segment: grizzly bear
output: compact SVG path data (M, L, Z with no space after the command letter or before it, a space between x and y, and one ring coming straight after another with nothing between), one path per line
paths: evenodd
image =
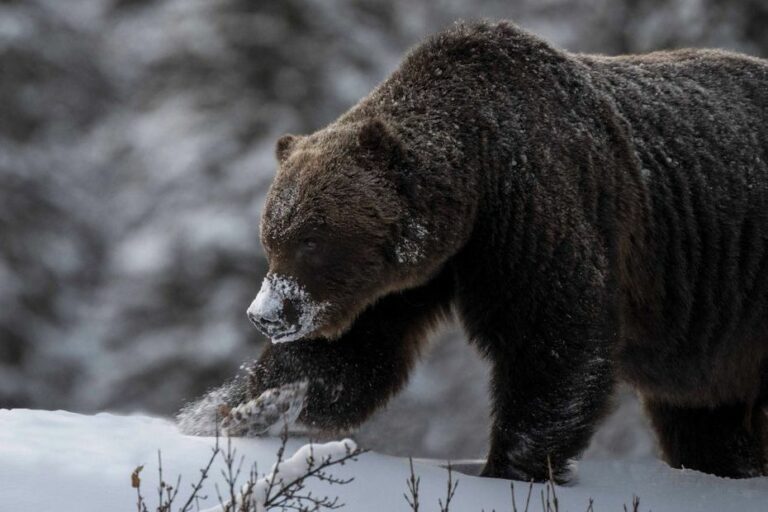
M567 479L569 462L581 453L607 409L617 381L627 382L640 394L668 464L731 477L766 475L768 372L768 61L723 51L686 50L617 57L575 54L560 50L507 22L456 24L413 49L394 73L335 122L309 136L283 136L276 145L279 168L266 201L260 231L270 270L247 315L272 342L245 378L214 395L227 406L223 426L236 435L267 431L283 414L311 428L333 431L357 426L403 387L431 328L455 314L472 342L491 363L492 416L491 445L483 475L524 480Z

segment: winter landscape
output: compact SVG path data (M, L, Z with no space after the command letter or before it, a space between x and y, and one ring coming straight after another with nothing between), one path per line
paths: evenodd
M552 0L478 1L290 0L275 2L244 0L11 0L0 3L0 322L0 510L97 511L137 510L137 491L131 477L136 468L148 511L158 508L158 449L162 454L163 480L174 486L182 478L173 510L180 510L210 459L214 438L182 435L173 420L182 406L231 378L269 342L250 326L245 314L268 268L259 239L259 217L275 170L274 143L282 133L307 133L322 127L356 102L396 67L404 52L423 37L461 18L509 18L568 51L616 54L684 47L717 47L768 57L768 7L763 0ZM346 511L413 510L407 501L410 457L420 482L420 510L442 510L448 483L447 461L454 461L457 486L450 511L513 510L510 481L475 477L488 448L488 365L455 327L438 332L403 392L350 437L353 442L316 446L332 458L344 457L353 444L367 451L328 472L345 483L307 482L314 495L337 497ZM602 511L633 510L633 497L639 497L638 511L768 511L768 478L732 480L669 467L659 460L656 442L633 392L620 388L612 413L595 435L570 484L553 489L539 483L532 487L530 510L540 511L547 492L556 492L559 510ZM231 440L245 466L236 486L239 491L256 463L256 480L270 473L282 441L274 437ZM215 510L226 487L220 453L190 510ZM298 435L288 440L284 455L298 472L306 462L306 439ZM513 482L517 510L525 510L528 483Z
M209 460L216 439L182 436L171 421L143 416L120 416L102 413L90 417L67 412L17 410L0 412L0 510L26 509L60 511L136 510L137 490L131 486L131 473L141 465L141 488L149 505L157 504L158 468L157 450L161 448L163 479L175 487L178 475L182 476L177 506L180 510ZM571 485L555 487L560 511L587 511L592 498L594 511L632 510L633 497L640 498L637 510L709 512L732 511L765 511L768 479L728 480L688 470L673 470L650 455L626 459L595 454L580 461L576 480ZM405 498L410 471L408 459L369 452L327 471L336 479L354 479L350 483L334 485L315 480L308 483L307 490L319 496L338 497L345 510L384 512L412 510ZM457 484L450 511L512 511L510 481L480 478L459 472L476 470L476 464L458 461L452 477ZM414 471L419 480L420 510L441 510L438 501L445 503L448 478L445 461L414 461ZM236 490L247 480L250 465L257 462L260 473L268 473L274 463L281 440L274 438L248 439L234 438L231 445L246 462ZM226 466L218 456L200 494L208 498L195 501L191 510L215 510L219 503L216 487L226 496L227 483L221 472ZM542 494L548 496L546 487L537 483L532 488L529 511L554 510L553 496L549 496L550 508L542 508ZM343 444L316 445L315 456L327 455L336 459L347 455ZM524 510L530 486L522 482L513 482L518 510ZM306 440L290 439L285 459L297 452ZM288 460L284 474L307 460L299 454L299 460Z

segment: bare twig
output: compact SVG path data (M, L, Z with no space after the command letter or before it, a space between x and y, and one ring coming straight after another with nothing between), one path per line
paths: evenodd
M623 508L625 512L639 512L639 508L640 502L639 497L635 495L633 495L631 507L633 507L628 511L626 503Z
M200 470L200 476L197 482L192 487L192 491L189 497L180 510L180 512L188 512L199 493L202 488L203 484L208 477L211 468L216 458L220 454L221 450L219 443L219 437L217 431L214 448L212 450L212 454L204 468Z
M306 468L301 475L287 481L282 478L281 470L286 461L285 455L288 439L287 425L281 436L281 443L277 452L276 461L270 474L259 480L255 464L247 480L237 496L234 490L236 481L240 473L241 462L235 471L236 454L230 448L222 455L226 468L222 473L229 488L229 499L225 503L218 489L221 512L252 512L256 509L261 510L293 510L301 512L310 512L337 509L343 506L338 497L318 496L306 490L307 480L315 479L332 485L337 484L343 485L352 482L353 478L343 479L334 476L327 470L334 466L343 465L350 460L354 460L365 451L345 445L346 454L335 458L332 454L317 458L312 443L309 448L310 454L305 460Z
M532 494L534 483L532 479L529 483L527 494L525 502L525 507L523 512L528 512L529 510L530 502ZM513 512L518 512L518 509L516 503L515 495L514 482L510 480L510 489L511 493L512 507Z
M238 480L239 480L245 458L242 455L236 465L235 462L237 459L237 450L232 445L231 437L228 436L226 450L222 450L221 454L224 464L224 469L221 470L221 474L227 486L228 501L224 499L221 494L217 483L215 487L220 506L224 512L228 512L232 506L238 502L238 493L236 489Z
M420 477L416 477L413 465L413 459L409 457L410 471L410 476L406 481L408 490L408 494L404 493L403 496L413 512L419 512L419 491Z
M439 498L438 503L440 508L440 512L449 512L450 503L455 493L458 486L458 480L454 481L452 477L452 466L449 461L447 466L448 478L445 504Z
M136 489L137 497L137 512L147 512L147 508L142 495L141 490L141 481L140 474L144 467L143 465L142 465L135 468L131 475L131 483L132 487Z
M552 505L554 512L559 512L559 503L558 498L556 492L556 484L550 456L548 454L547 458L549 478L548 486L551 488L552 498Z
M335 459L331 456L315 460L313 446L310 444L310 455L307 459L308 470L300 476L288 482L276 481L280 466L284 461L284 454L287 441L287 425L281 437L282 441L278 454L278 460L268 480L268 485L263 506L267 510L272 508L279 509L290 509L300 511L312 511L326 509L337 509L344 505L338 501L338 497L331 499L326 496L321 497L315 496L310 492L302 494L306 487L306 481L313 478L329 484L335 484L344 485L352 482L355 478L341 479L333 476L326 470L332 466L343 465L350 460L356 460L365 450L347 448L345 455Z

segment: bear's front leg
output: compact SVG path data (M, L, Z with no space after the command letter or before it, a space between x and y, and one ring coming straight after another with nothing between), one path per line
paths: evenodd
M612 346L618 333L616 303L605 282L601 258L578 262L574 260L585 255L564 244L551 260L526 269L526 275L530 290L496 288L495 305L503 304L492 309L479 305L464 308L465 318L473 337L492 362L492 424L490 453L482 475L529 481L544 481L552 477L557 483L567 480L569 462L586 448L597 421L606 413L613 386ZM493 282L477 279L481 286L491 287Z
M613 387L612 373L607 355L597 350L584 354L575 354L565 345L597 341L579 329L574 329L574 334L585 334L581 339L543 336L530 345L505 356L511 359L511 364L497 360L492 369L493 415L490 452L482 475L526 481L545 481L551 478L556 482L563 483L568 480L569 462L586 448L598 420L604 415Z
M270 344L250 371L246 401L233 409L224 426L245 435L275 430L272 425L282 419L293 419L313 429L326 430L345 430L360 424L404 385L428 331L441 317L449 314L453 291L451 273L446 270L425 285L384 297L361 314L347 332L336 340L303 340L287 343Z

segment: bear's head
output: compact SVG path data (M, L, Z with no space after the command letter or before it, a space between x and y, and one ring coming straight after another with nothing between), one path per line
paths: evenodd
M413 163L394 131L383 120L369 120L334 124L309 136L286 135L278 140L276 152L279 168L267 197L261 223L261 238L269 263L269 271L258 294L248 309L248 317L266 335L276 342L296 340L302 338L336 338L348 329L361 312L379 298L389 293L418 284L418 276L429 274L424 247L429 237L428 227L414 218Z

